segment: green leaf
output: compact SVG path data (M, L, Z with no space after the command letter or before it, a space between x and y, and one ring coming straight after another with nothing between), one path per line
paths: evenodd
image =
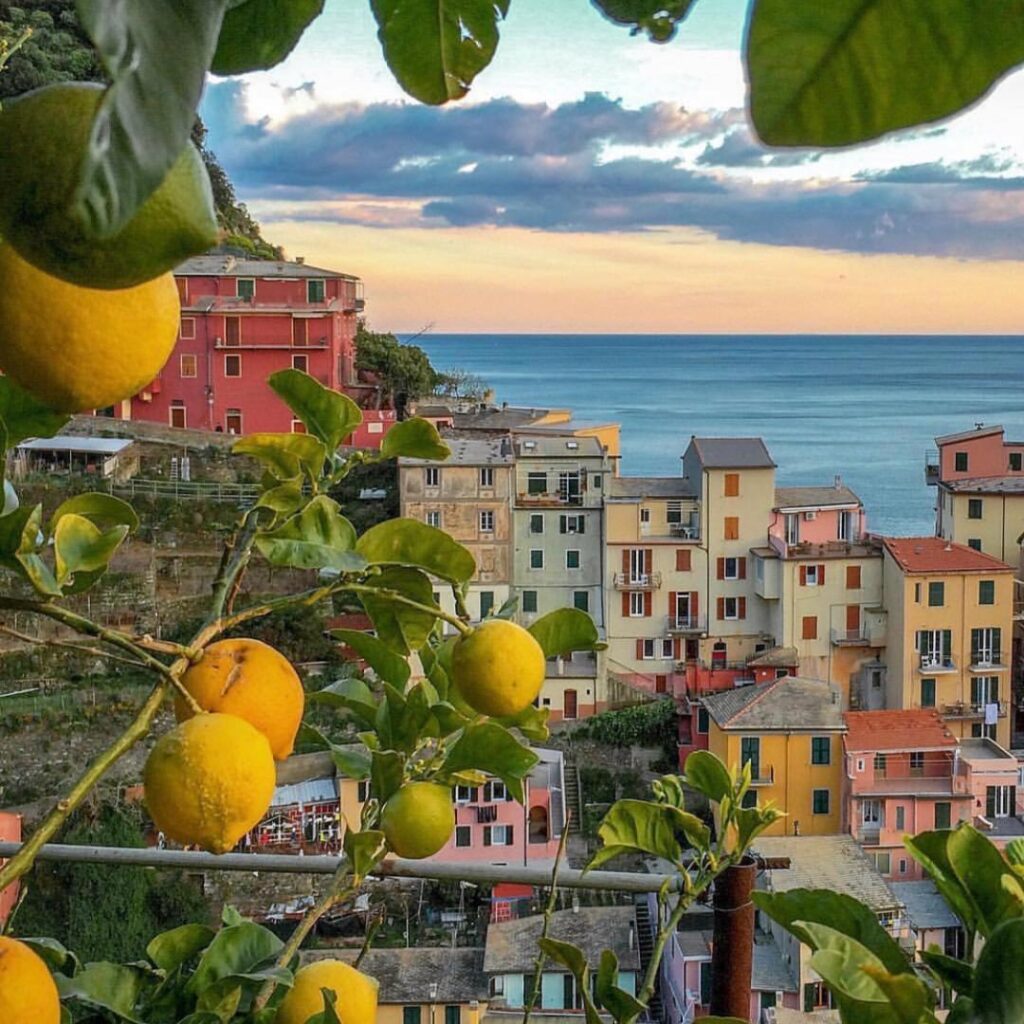
M94 43L114 84L108 88L93 123L90 144L74 200L75 215L98 238L108 238L120 231L161 183L189 141L195 115L224 14L226 0L81 0L75 4L83 27Z
M931 1011L934 1004L934 998L928 987L922 979L911 973L891 974L880 967L868 965L861 968L877 985L886 997L890 1008L898 1024L938 1024Z
M302 509L274 529L260 533L255 540L255 546L272 564L308 569L330 569L339 572L358 572L365 567L365 560L354 551L355 531L350 522L342 515L336 502L324 495L317 495Z
M391 649L377 638L367 633L355 630L337 629L330 632L331 636L345 644L357 653L373 670L378 677L401 689L407 684L411 670L407 661L394 653Z
M371 770L371 758L369 752L360 747L337 745L332 745L330 749L333 762L340 773L349 778L360 780L369 778Z
M50 569L38 554L44 539L41 528L42 518L42 506L38 505L33 508L21 507L14 512L0 519L0 565L24 576L39 593L48 596L61 596L61 591Z
M949 833L946 849L949 861L965 892L976 909L981 933L987 935L1005 920L1024 915L1024 905L1002 884L1003 876L1014 877L1005 860L990 840L969 824L962 824Z
M651 40L659 43L671 40L676 33L678 25L687 15L694 0L611 0L592 0L593 4L610 20L618 24L631 27L631 34L635 35L642 31L646 32Z
M403 656L423 647L430 635L437 618L432 612L410 607L395 600L384 593L376 594L361 592L359 598L371 620L379 639ZM366 586L380 591L394 591L428 608L434 607L432 584L426 575L417 569L398 566L388 566L377 575L367 579Z
M441 438L434 424L422 418L412 418L398 423L391 427L383 439L380 450L383 457L388 458L407 457L442 461L450 457L451 449Z
M363 416L358 406L347 396L324 386L309 374L293 369L286 369L272 374L268 379L270 386L288 405L309 431L309 435L298 435L320 439L327 452L333 452L362 422ZM295 7L303 7L310 0L301 0ZM276 3L289 3L289 0L275 0ZM250 0L248 5L254 4L257 0ZM268 0L258 0L264 4Z
M136 1005L149 980L145 973L136 968L107 962L89 963L71 978L61 974L53 975L62 999L72 999L112 1012L120 1018L138 1024L142 1024L141 1018L135 1016Z
M795 3L791 0L756 0L749 22L746 55L752 121L763 142L779 146L844 146L871 139L892 131L948 117L983 96L1000 77L1024 59L1024 0L1007 0L997 5L978 0L950 3L923 0L830 0L826 3Z
M583 998L586 1024L602 1024L603 1019L599 1014L592 1000L589 968L582 950L570 943L550 938L540 938L537 943L541 951L547 957L566 968L572 973L577 983L577 990Z
M971 994L974 984L974 969L972 965L964 961L943 954L936 949L919 952L920 958L938 979L945 986L960 994Z
M978 1024L1007 1024L1024 1020L1024 919L1017 918L1003 923L993 930L982 950L976 965L974 993L974 1008Z
M588 614L574 608L562 608L546 614L532 623L528 630L541 646L547 658L568 654L574 651L597 650L607 646L600 642L595 624Z
M281 515L290 515L299 509L305 500L301 487L293 483L273 485L263 492L256 501L256 507L267 508Z
M186 924L157 935L147 946L146 953L156 966L168 972L172 971L208 946L216 934L211 928L201 924Z
M17 493L14 488L8 480L2 479L2 491L0 491L0 518L8 515L19 509L20 503ZM2 462L2 450L0 450L0 462ZM0 471L2 471L2 466L0 466Z
M227 1024L235 1015L240 1003L242 994L242 986L234 976L230 976L215 983L202 992L196 1002L197 1011L211 1013L223 1024Z
M693 845L705 850L709 841L708 828L695 816L670 805L625 798L614 803L597 829L603 846L588 862L587 870L593 869L628 851L643 852L678 865L682 859L682 850L678 836L683 835Z
M301 722L296 737L296 747L310 748L314 751L323 751L331 749L331 744L324 734L306 722ZM318 694L314 693L309 695L309 700L315 700Z
M974 1001L969 997L962 995L955 1000L946 1019L945 1024L976 1024L977 1020L974 1011Z
M91 492L75 496L63 502L54 512L50 521L50 531L54 532L59 521L64 515L75 514L83 517L101 529L124 525L133 532L139 525L138 517L131 505L114 496L97 492Z
M684 772L686 783L715 803L719 803L732 792L732 781L727 768L714 754L704 750L693 751L687 758L684 767Z
M810 963L836 994L856 1002L886 1003L885 995L875 980L864 968L871 967L884 971L884 965L867 947L834 928L815 922L798 922L810 937L813 953Z
M288 433L254 433L241 438L232 445L233 454L252 456L268 468L275 478L283 482L291 482L304 473L312 480L317 480L321 477L327 456L327 450L323 442L312 434Z
M508 728L512 728L517 730L530 741L540 743L547 741L550 736L548 721L550 714L550 708L546 707L542 708L536 707L531 704L515 715L496 718L493 720Z
M949 830L938 830L919 834L912 837L905 837L904 844L913 857L920 863L950 907L963 924L969 935L977 932L982 923L979 919L976 905L967 893L950 861L948 854L948 841L953 832Z
M371 0L371 6L377 22L385 59L402 88L421 102L437 105L462 97L467 93L474 78L493 58L499 39L498 21L507 15L509 0Z
M47 438L56 435L71 417L65 414L54 412L28 392L19 387L8 377L0 375L0 426L4 435L4 448L13 448L23 441L32 438ZM0 473L2 473L2 460L0 460Z
M353 873L363 879L377 867L387 852L386 840L383 832L371 830L361 831L346 829L343 839L343 849L352 866Z
M381 751L373 750L371 754L371 790L374 796L383 805L400 787L404 781L405 759L401 754L395 751Z
M617 984L619 969L618 959L612 950L606 949L602 952L596 979L596 999L598 1004L610 1012L615 1020L636 1019L646 1009L645 1005Z
M538 756L506 729L495 722L487 721L467 726L448 752L442 766L442 772L453 773L468 769L479 770L502 780L515 800L522 804L524 797L522 781L539 762Z
M248 921L242 921L221 929L206 949L194 973L186 985L186 992L197 995L216 982L229 976L248 973L256 970L276 957L283 947L283 942L270 930Z
M362 680L351 678L343 678L310 695L310 701L333 707L341 707L349 711L363 724L373 726L377 712L377 701L369 687Z
M23 938L19 937L19 941L30 947L47 965L53 971L61 969L70 959L72 970L65 973L73 974L77 963L77 957L61 943L55 939L44 937L37 937Z
M1012 840L1007 843L1003 851L1010 865L1016 867L1024 867L1024 838L1018 838Z
M323 10L324 0L249 0L226 12L210 71L218 75L236 75L277 66L294 49L308 25L318 17Z
M477 569L472 554L441 530L413 519L395 518L371 527L358 540L355 549L373 564L395 564L419 567L439 578L458 583L469 580Z
M118 526L104 532L83 516L73 513L66 513L57 521L54 536L57 582L62 585L78 572L93 573L106 568L113 555L129 532L128 526Z

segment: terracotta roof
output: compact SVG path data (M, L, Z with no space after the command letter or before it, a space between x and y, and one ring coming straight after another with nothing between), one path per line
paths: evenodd
M840 730L844 728L839 690L828 682L787 675L762 685L740 687L704 697L703 703L712 718L721 728L743 730L763 729L788 731L803 729Z
M955 748L958 742L933 709L907 710L848 711L844 714L847 730L845 741L846 749L852 751L906 751L942 748Z
M799 662L799 653L796 647L784 647L776 646L747 661L747 668L762 668L766 667L779 668L795 667Z
M882 537L886 550L905 573L987 572L1012 571L1010 566L991 556L963 545L949 542L941 538L931 537Z
M775 491L775 503L777 508L822 508L834 506L860 505L861 501L853 491L840 482L837 486L778 487Z
M738 468L774 468L775 464L770 455L762 439L758 437L746 438L699 438L695 436L691 438L690 446L695 449L700 462L704 467L725 469Z
M1001 435L1004 431L1003 426L995 425L993 426L986 426L948 435L940 436L935 438L935 443L940 446L946 444L969 440L997 433Z

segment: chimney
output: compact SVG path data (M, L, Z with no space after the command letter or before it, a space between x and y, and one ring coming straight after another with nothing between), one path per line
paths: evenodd
M834 478L834 486L835 490L840 491L843 486L843 481L841 475L836 474Z
M299 265L305 265L305 256L297 256L294 258L294 262Z

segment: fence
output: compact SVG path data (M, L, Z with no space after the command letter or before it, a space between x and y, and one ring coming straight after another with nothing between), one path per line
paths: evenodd
M179 500L198 500L236 504L240 507L250 507L261 494L260 485L220 482L145 479L134 478L124 481L110 481L110 492L131 497L140 496L158 498L171 498Z

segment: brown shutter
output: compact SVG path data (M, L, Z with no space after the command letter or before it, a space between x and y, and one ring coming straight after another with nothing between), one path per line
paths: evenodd
M824 585L825 581L825 564L818 564L818 581L819 585Z
M629 617L630 613L630 594L627 592L622 592L622 613L623 617Z
M651 617L653 610L653 596L650 590L644 593L644 617Z
M720 620L724 620L725 616L725 601L724 597L717 597L717 618Z
M812 640L817 639L817 616L804 616L802 620L802 639L807 640Z
M691 571L691 553L689 549L676 549L676 571Z
M806 586L807 580L807 567L804 565L800 565L800 586Z
M673 657L677 662L682 660L682 639L677 637L673 641Z
M725 577L725 558L720 556L717 560L717 579L722 581Z
M644 574L650 574L653 570L653 549L649 548L644 549Z
M690 592L690 603L689 603L691 619L696 619L699 613L699 592Z
M738 560L738 565L739 579L746 579L747 573L747 557L740 557Z
M630 570L630 548L623 548L622 555L622 572L627 574Z
M846 627L848 631L855 634L860 628L861 610L860 605L853 605L846 608Z
M742 596L738 598L738 618L742 620L746 618L746 598Z
M860 589L861 585L861 567L858 565L850 565L846 567L846 583L847 589Z
M643 641L641 638L637 638L635 644L636 642L636 660L643 660Z
M676 602L677 592L670 591L668 595L668 613L670 618L674 618L676 614Z

